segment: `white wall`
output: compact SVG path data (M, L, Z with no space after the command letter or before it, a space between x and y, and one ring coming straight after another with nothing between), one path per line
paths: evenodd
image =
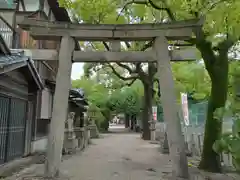
M25 4L26 11L37 11L39 8L39 0L24 0L24 4Z
M0 20L0 31L3 38L6 44L10 49L12 44L12 39L13 33L12 31L4 21ZM0 12L0 14L9 25L12 26L13 22L13 12Z
M48 88L45 88L42 92L42 96L41 111L40 118L43 119L50 119L52 114L52 106L53 96L51 92Z
M45 152L47 147L47 141L48 141L47 137L42 138L37 140L32 141L31 144L31 153L40 152Z

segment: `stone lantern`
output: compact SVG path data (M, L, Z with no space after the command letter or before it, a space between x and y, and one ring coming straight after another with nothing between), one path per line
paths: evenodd
M86 126L84 128L84 148L86 148L90 142L90 131L88 126L89 122L89 120L88 113L86 112L82 113L84 114L84 122Z
M66 154L67 153L71 153L75 151L77 147L78 142L77 141L73 126L73 122L75 115L75 113L74 112L70 112L69 111L68 116L65 122L65 126L64 141L63 148Z
M90 131L90 138L98 138L99 134L98 129L95 123L97 117L96 116L96 109L92 108L93 109L89 109L88 112L88 128Z

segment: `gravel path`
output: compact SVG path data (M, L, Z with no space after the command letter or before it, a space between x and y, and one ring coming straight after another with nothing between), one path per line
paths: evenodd
M171 166L168 155L161 154L159 150L159 145L149 143L151 142L141 140L139 134L126 132L126 130L122 127L120 128L115 125L112 129L112 133L102 135L102 138L92 140L92 144L83 152L80 152L71 156L64 156L60 169L61 175L57 180L169 180L171 173ZM35 164L17 173L11 177L4 179L7 180L47 180L43 178L44 168L44 164ZM191 180L202 180L206 179L219 180L235 180L240 178L235 174L224 175L222 174L202 174L195 168L190 168Z
M113 133L109 134L105 134L101 139L93 140L93 144L85 151L81 155L73 157L69 159L64 161L61 168L64 173L72 176L70 180L159 180L162 175L162 171L168 172L172 170L167 167L165 169L161 169L161 167L164 168L168 161L168 156L162 155L159 151L159 145L155 145L145 141L141 140L139 134L131 133ZM115 129L114 131L120 131ZM69 167L73 167L70 170ZM161 171L158 171L160 167Z
M149 143L140 139L140 134L132 133L124 133L122 129L114 128L112 133L102 135L101 138L92 140L92 144L83 152L74 155L70 157L65 157L61 165L61 172L65 176L61 179L68 180L66 179L75 180L158 180L167 173L171 171L169 163L169 159L167 155L162 155L159 151L159 145ZM34 179L33 174L43 174L43 165L38 164L27 168L14 177L15 180L21 180ZM29 178L25 177L29 174Z

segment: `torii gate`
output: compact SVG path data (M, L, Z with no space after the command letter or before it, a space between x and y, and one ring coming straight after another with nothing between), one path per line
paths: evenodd
M75 62L157 62L158 66L158 70L157 75L160 80L161 91L164 117L166 121L167 132L173 166L173 173L178 176L182 176L187 173L179 170L178 165L185 161L186 163L186 156L180 156L185 153L184 142L182 134L178 115L175 91L173 77L171 69L170 61L180 59L184 56L183 59L195 59L194 52L183 52L183 54L173 51L169 54L168 45L168 40L186 40L192 37L193 31L201 27L203 23L202 20L195 19L191 20L168 23L146 24L132 24L110 25L102 24L98 25L90 24L75 24L55 22L51 22L33 19L25 19L17 22L22 29L29 31L32 37L37 40L61 40L60 48L59 52L52 50L32 50L32 56L34 60L59 60L59 65L56 80L56 87L54 97L52 117L48 141L47 164L47 168L46 173L50 176L54 176L58 173L61 160L61 153L63 144L64 130L64 122L67 115L68 97L69 91L71 84L71 75L72 61ZM107 41L111 42L111 52L90 52L74 51L74 38L79 41ZM120 41L145 41L154 39L153 49L145 52L120 52Z

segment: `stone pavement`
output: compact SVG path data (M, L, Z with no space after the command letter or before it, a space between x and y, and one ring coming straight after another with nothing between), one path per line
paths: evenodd
M92 140L92 144L83 152L75 154L71 156L65 156L61 166L61 180L132 180L165 180L171 171L171 166L168 155L161 154L159 150L159 145L149 143L149 142L141 140L139 134L131 133L113 133L105 134L99 139ZM5 180L37 180L44 179L40 177L43 173L43 164L35 164L8 178ZM115 127L114 132L121 132L122 130Z

